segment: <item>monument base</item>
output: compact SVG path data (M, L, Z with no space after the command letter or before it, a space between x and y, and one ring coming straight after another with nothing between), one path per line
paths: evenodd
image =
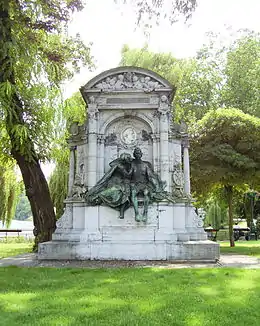
M134 218L134 212L132 208L128 209L125 213L125 219L118 219L119 213L111 208L103 206L94 206L96 207L85 206L83 202L72 203L67 203L66 211L57 224L57 229L53 235L53 241L43 243L39 244L38 259L43 260L157 260L194 261L216 261L219 257L219 246L217 243L207 240L207 235L202 227L203 223L196 213L193 206L188 203L179 203L173 204L164 202L149 206L148 214L148 218L146 222L136 222Z
M169 242L164 241L160 242L105 242L94 241L87 243L56 241L52 241L41 244L39 249L38 258L41 260L160 260L183 261L196 261L215 262L219 257L219 248L218 244L208 240L203 241Z

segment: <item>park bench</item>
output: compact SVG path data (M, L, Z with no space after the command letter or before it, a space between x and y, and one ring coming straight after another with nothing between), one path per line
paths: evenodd
M21 229L0 229L0 233L5 233L6 238L8 235L8 233L17 233L18 237L19 237L19 236L22 231Z

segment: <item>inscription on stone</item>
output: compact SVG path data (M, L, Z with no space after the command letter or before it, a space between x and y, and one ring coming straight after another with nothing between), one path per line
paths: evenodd
M138 98L132 97L134 98L108 98L107 100L107 104L129 104L133 103L136 104L140 103L148 104L150 103L150 99L148 98Z

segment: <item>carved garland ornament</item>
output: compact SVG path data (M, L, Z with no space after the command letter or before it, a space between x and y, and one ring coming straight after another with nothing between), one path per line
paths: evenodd
M154 79L150 77L145 75L132 72L125 72L127 73L117 74L113 76L107 77L103 80L95 85L94 86L94 87L103 91L117 91L129 89L133 89L147 91L152 91L156 89L162 88L165 86L160 83Z

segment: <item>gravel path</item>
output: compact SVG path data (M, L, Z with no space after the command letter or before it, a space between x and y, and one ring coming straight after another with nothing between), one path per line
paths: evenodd
M168 268L172 269L177 268L202 268L209 267L213 268L228 267L235 267L251 269L260 268L260 260L259 258L243 255L238 255L226 254L220 256L220 260L215 263L188 262L184 262L156 261L88 261L66 261L68 260L60 261L55 260L51 261L42 261L37 259L37 254L31 253L27 253L29 254L24 254L13 257L1 259L0 262L0 267L12 266L27 267L37 267L76 268L107 268L130 267L147 267Z

